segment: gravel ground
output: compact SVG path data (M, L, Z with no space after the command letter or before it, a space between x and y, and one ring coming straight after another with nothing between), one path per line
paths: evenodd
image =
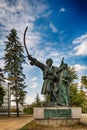
M28 123L29 122L33 120L33 117L27 116L21 116L19 117L0 117L0 130L18 130Z
M82 114L82 117L80 121L81 123L87 125L87 114Z

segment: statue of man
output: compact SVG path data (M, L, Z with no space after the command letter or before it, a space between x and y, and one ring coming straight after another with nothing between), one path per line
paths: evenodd
M42 95L43 93L46 97L46 101L49 102L47 101L54 102L55 102L55 98L53 94L53 92L55 85L54 86L56 78L56 73L57 67L53 66L52 63L53 65L53 60L51 59L47 59L46 61L46 65L42 63L35 58L34 58L31 56L28 57L31 62L30 61L31 65L34 65L38 67L42 70L43 74L43 80L44 80L41 92Z

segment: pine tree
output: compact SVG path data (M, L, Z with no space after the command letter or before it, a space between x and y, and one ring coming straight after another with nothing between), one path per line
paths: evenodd
M38 94L37 94L36 99L35 103L36 101L36 106L41 106L41 102Z
M23 73L23 69L22 64L26 62L25 61L23 53L23 49L20 42L19 43L19 38L17 36L17 31L14 29L12 29L9 34L7 37L6 35L7 41L5 41L5 52L6 52L4 57L5 63L5 71L8 75L8 79L12 81L13 82L12 91L15 98L14 100L16 103L17 117L19 117L19 104L23 105L26 93L26 91L24 91L24 90L26 86L24 82L25 76Z
M36 101L32 103L32 106L35 107L41 107L41 101L38 94L37 93L35 100Z

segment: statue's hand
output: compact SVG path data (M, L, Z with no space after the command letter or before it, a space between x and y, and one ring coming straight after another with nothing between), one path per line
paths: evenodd
M29 63L32 65L34 65L32 61Z
M31 60L32 58L31 54L30 56L29 54L28 59Z

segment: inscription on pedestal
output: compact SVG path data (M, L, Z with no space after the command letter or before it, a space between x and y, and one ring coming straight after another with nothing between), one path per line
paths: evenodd
M68 118L71 118L71 109L52 109L54 110L50 109L44 109L44 117L47 118L66 118L64 117Z

